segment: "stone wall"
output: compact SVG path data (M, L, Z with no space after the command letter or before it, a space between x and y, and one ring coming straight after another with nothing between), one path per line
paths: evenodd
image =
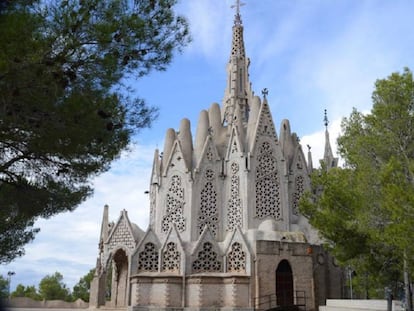
M283 260L287 260L292 269L294 298L300 292L304 292L306 299L306 310L315 310L315 300L313 286L313 261L312 256L307 252L309 245L305 243L287 243L276 241L257 241L257 248L256 269L257 277L256 292L260 293L260 297L256 299L256 303L260 305L271 297L275 296L276 292L276 285L275 276L279 263ZM297 304L304 302L294 301Z
M230 310L234 310L249 309L251 304L250 299L250 278L245 276L239 276L229 275L227 276L201 275L194 274L184 278L181 276L160 277L152 276L134 276L131 283L131 304L136 310L147 307L182 308L196 309L201 308L226 308Z
M80 299L79 299L74 302L68 302L60 300L47 300L39 301L26 297L16 297L6 301L6 305L11 308L38 308L45 309L43 308L64 309L85 309L89 307L89 304Z

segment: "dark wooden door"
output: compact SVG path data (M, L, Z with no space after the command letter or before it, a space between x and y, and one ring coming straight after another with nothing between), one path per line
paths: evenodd
M293 278L291 266L287 260L282 260L279 264L276 271L276 286L277 306L290 306L294 304L293 285Z

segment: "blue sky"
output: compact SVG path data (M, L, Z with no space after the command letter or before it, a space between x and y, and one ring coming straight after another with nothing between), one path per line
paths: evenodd
M414 2L409 0L243 0L247 4L241 8L246 51L251 61L249 78L257 95L264 87L269 89L268 99L278 131L282 119L290 119L291 127L299 136L303 145L312 145L314 166L322 156L324 139L323 112L327 108L330 121L329 129L334 150L341 118L349 115L353 107L366 112L371 108L371 95L376 79L386 77L396 71L401 71L406 66L414 70L414 34L412 20L414 12ZM146 230L149 212L148 197L144 192L148 187L154 148L162 148L166 128L178 129L181 118L186 117L190 119L194 133L200 111L209 107L214 102L222 103L226 78L225 67L229 57L234 12L229 7L236 1L224 0L182 0L176 9L189 19L193 41L181 54L177 55L166 72L154 72L149 76L137 81L130 80L130 84L140 97L145 98L147 102L160 108L160 115L152 128L141 132L131 150L114 163L111 170L93 180L96 193L73 212L59 215L47 220L39 220L36 224L41 230L34 242L26 246L26 255L5 266L0 266L0 275L13 270L12 289L19 283L26 285L37 285L42 277L57 271L63 274L66 283L70 288L95 265L102 213L104 204L110 205L110 218L116 222L122 209L126 209L131 220Z

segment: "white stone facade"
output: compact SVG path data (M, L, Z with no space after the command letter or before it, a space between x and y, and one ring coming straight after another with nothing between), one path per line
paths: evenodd
M221 108L216 102L207 110L201 111L194 143L189 120L183 118L178 131L168 128L163 152L155 151L150 187L150 225L145 233L130 222L124 210L116 224L109 224L106 206L103 219L97 272L91 288L91 305L129 306L132 310L210 310L249 310L271 308L270 301L273 296L277 304L300 304L298 293L302 293L307 310L313 310L317 304L327 298L339 298L341 288L340 269L328 264L330 257L322 249L316 232L298 210L298 202L302 194L310 188L311 165L307 164L303 150L295 133L291 133L289 121L283 120L278 136L264 91L263 98L254 95L249 79L248 69L250 61L245 54L243 39L243 26L238 13L233 28L233 39L230 59L227 68L228 81ZM108 283L111 288L111 301L105 302ZM293 297L281 298L283 291ZM317 261L322 257L327 258L325 264ZM323 284L329 279L329 285Z

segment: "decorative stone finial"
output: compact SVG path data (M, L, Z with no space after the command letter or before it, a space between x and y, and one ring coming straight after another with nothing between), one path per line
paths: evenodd
M325 108L324 113L324 120L323 118L324 124L326 128L327 129L329 122L327 115L327 111Z
M269 89L265 88L262 90L262 94L264 98L265 100L268 94L268 90Z

